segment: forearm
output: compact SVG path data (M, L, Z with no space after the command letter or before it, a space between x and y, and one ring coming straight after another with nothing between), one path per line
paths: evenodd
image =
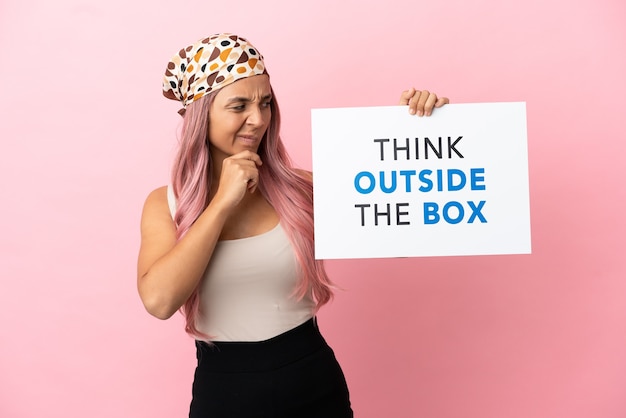
M180 240L168 251L151 264L138 280L138 290L145 307L150 314L161 319L166 319L172 316L188 299L200 282L212 255L224 224L228 216L228 212L216 204L210 204L190 228L184 237Z

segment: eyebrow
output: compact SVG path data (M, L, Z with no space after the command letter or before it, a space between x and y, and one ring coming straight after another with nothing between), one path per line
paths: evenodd
M236 102L243 102L247 103L252 101L251 99L244 97L240 97L236 96L238 97L233 97L227 100L227 104L233 103ZM261 101L271 100L272 96L271 94L268 94L261 97Z

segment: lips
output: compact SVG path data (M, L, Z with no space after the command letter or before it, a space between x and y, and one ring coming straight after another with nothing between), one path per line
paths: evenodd
M247 135L243 134L245 135L237 135L237 139L243 143L252 145L257 143L258 141L257 137L253 135Z

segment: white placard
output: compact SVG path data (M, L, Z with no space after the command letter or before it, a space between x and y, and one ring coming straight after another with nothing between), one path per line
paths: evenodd
M313 180L314 184L315 250L317 259L508 254L528 254L531 250L526 115L525 102L507 103L451 104L435 110L430 117L410 116L406 106L325 109L312 109Z

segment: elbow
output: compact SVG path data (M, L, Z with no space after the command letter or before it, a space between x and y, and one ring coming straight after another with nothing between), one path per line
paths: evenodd
M170 307L165 304L161 303L156 303L144 301L144 306L147 312L151 315L161 320L166 320L172 317L177 310Z
M153 292L148 292L140 286L139 289L139 293L144 307L149 314L159 319L164 320L168 319L173 316L175 312L180 308L174 304L172 300L165 295L161 295Z

